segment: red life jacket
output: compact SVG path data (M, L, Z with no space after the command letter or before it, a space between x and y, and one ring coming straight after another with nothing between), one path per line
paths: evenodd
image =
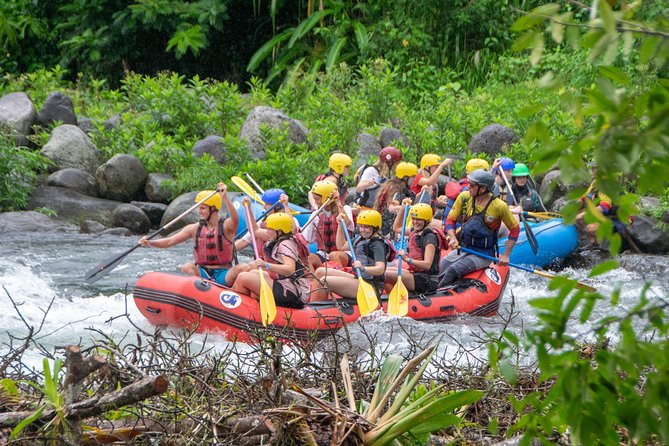
M448 182L445 189L445 194L449 200L455 200L462 191L464 187L468 186L468 182L467 179L463 179L456 182Z
M260 258L266 262L270 260L268 255L267 254L263 248L262 250L262 248L264 244L266 242L256 235L255 238L256 245L259 249L259 254ZM259 228L263 229L267 229L267 225L265 220L264 220L259 224Z
M319 219L316 230L316 238L318 249L328 253L333 251L337 251L336 242L336 235L339 223L336 218L336 215L333 211L329 217L327 217L324 212L319 215Z
M203 229L206 224L205 220L201 220L195 236L194 255L196 264L202 266L226 266L231 265L233 258L233 252L234 246L233 242L227 239L224 234L223 219L219 219L214 231L210 233Z
M324 180L329 177L333 176L337 178L336 184L338 189L339 197L341 203L345 204L346 199L348 192L348 185L345 178L341 175L337 176L334 171L330 170L327 174L321 174L316 177L314 181L315 182Z
M427 228L419 233L413 229L410 235L407 250L407 252L410 258L416 260L424 260L424 251L426 246L424 239L427 234L436 234L438 244L435 248L435 253L432 264L428 271L416 268L415 264L409 264L408 269L412 274L416 271L423 272L427 272L431 274L436 274L439 270L439 265L441 250L448 246L447 238L443 231L439 228L431 229L432 228Z

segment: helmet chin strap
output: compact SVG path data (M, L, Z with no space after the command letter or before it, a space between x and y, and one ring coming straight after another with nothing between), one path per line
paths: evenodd
M209 210L210 214L205 220L208 224L209 223L211 218L214 213L219 211L213 206L209 206ZM213 211L212 212L212 207L215 210Z

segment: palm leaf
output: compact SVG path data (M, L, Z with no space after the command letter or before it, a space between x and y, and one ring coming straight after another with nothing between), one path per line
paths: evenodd
M355 35L359 51L362 53L368 47L369 41L369 37L365 26L360 22L355 21L353 25Z
M298 25L289 42L288 45L289 48L293 46L296 42L310 32L319 21L326 16L332 13L332 10L328 9L324 9L313 14L304 20Z
M260 47L253 55L250 60L246 68L248 72L252 72L256 70L262 61L266 59L271 53L275 46L291 37L296 28L289 28L284 31L271 39Z
M326 61L326 71L329 71L336 62L341 51L347 41L347 37L340 37L330 49L327 56Z

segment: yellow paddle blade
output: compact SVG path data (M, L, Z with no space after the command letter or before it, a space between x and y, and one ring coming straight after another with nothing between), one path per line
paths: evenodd
M269 286L261 269L258 269L260 280L260 307L263 326L265 326L273 322L277 313L275 301L272 290Z
M391 314L402 317L406 316L408 313L408 291L399 275L397 282L389 294L387 311Z
M360 277L358 277L359 282L359 286L357 294L357 301L359 308L361 316L368 314L375 310L379 305L377 296L375 291L371 284L365 281Z
M251 198L260 204L265 205L261 198L253 188L242 178L237 176L232 176L231 180L240 190L246 194Z

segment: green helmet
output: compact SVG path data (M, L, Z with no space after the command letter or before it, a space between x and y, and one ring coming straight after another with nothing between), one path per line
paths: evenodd
M528 168L525 164L521 163L517 163L514 168L512 173L513 177L525 177L530 175L529 169Z

